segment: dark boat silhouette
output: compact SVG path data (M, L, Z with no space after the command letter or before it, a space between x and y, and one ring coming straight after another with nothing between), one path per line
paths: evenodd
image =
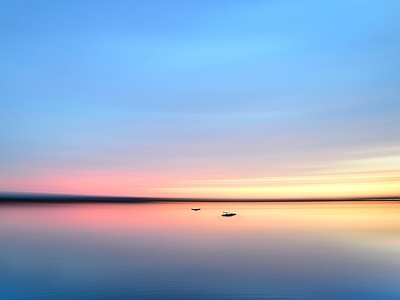
M191 210L196 211L202 210L199 208L191 208Z
M223 212L222 215L224 217L231 217L236 215L236 213L232 212Z

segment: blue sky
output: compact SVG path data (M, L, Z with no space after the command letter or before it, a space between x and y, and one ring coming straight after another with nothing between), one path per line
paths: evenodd
M221 180L241 179L252 183L240 190L241 197L277 197L282 190L270 190L258 185L259 179L308 178L316 174L371 173L386 173L384 177L374 177L373 183L387 181L392 194L400 192L395 183L400 169L400 5L398 1L335 1L331 3L314 1L2 1L0 5L0 106L0 190L11 191L170 196L232 197L229 187L219 186ZM124 184L117 189L110 186L99 192L97 188L116 174ZM355 178L357 185L345 187L350 195L366 194L367 190ZM301 186L301 196L318 196L311 187ZM198 180L215 180L209 194L205 185ZM70 178L81 178L88 188L83 188ZM328 177L327 181L334 191L334 183ZM285 196L298 197L295 191ZM382 187L377 185L374 196ZM58 178L58 184L49 178Z

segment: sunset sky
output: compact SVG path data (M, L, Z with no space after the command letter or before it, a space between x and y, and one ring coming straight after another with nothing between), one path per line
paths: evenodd
M0 1L0 192L20 192L153 197L254 198L383 197L400 195L400 1L288 1L29 1Z

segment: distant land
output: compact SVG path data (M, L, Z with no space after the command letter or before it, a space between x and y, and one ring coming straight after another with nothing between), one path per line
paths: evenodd
M0 193L0 203L140 203L163 202L327 202L350 201L400 201L400 196L386 197L343 198L301 198L279 199L223 199L201 198L174 198L140 197L99 196L77 195L55 194L41 194L19 193Z

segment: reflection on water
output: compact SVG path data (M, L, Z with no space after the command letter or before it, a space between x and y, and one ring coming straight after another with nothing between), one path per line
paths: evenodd
M167 203L133 204L0 205L0 299L237 299L400 299L400 204L396 202L326 202L322 203ZM220 217L223 211L234 211L238 215L228 218ZM192 207L200 207L201 211L191 211Z

